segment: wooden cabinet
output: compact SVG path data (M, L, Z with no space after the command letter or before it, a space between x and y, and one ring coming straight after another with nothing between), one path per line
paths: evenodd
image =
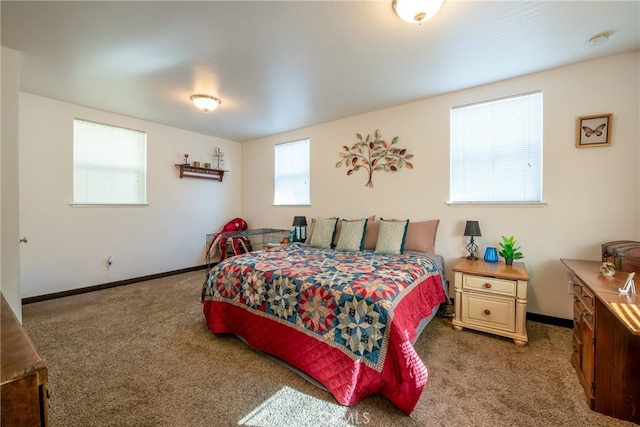
M455 273L455 316L452 322L455 329L460 331L465 327L512 338L517 345L525 345L528 341L526 329L526 313L528 277L523 263L516 263L512 266L507 266L503 263L488 263L482 260L469 260L462 257L453 269Z
M620 295L618 289L624 285L627 275L620 272L614 277L606 277L599 274L600 261L568 260L561 260L571 273L574 284L574 319L572 363L585 392L587 403L592 410L617 418L640 424L640 295Z
M2 294L1 301L1 401L0 424L5 427L16 426L48 426L48 402L46 385L48 376L45 363L39 356L21 324L18 321Z

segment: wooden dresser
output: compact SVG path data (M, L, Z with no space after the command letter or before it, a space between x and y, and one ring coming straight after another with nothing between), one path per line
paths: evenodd
M46 365L35 349L25 330L24 330L2 294L1 299L1 356L1 398L0 423L3 427L22 426L48 426L48 402L46 384L48 378Z
M623 287L628 273L618 272L614 277L606 277L599 274L600 261L590 261L561 259L572 274L574 285L574 306L573 353L570 359L584 389L588 404L591 409L616 418L640 423L640 295L630 296L619 295L618 288Z

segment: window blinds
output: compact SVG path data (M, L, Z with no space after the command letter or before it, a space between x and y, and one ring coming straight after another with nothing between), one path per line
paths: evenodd
M75 119L74 123L73 144L73 204L146 204L146 133L134 130Z
M310 170L310 139L304 139L302 140L275 145L274 182L274 205L306 205L310 204L310 186L309 182Z
M536 92L475 104L451 108L450 202L542 202L542 92Z

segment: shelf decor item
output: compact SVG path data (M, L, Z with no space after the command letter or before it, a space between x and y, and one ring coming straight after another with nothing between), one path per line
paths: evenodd
M465 227L464 236L470 236L470 240L466 247L469 254L466 258L470 260L474 260L479 259L474 255L478 251L478 247L474 240L474 236L481 236L481 232L480 230L478 221L467 221Z
M487 247L485 251L484 257L484 261L492 263L494 263L498 261L498 256L497 249L494 247Z
M189 159L188 161L189 154L185 153L184 155L183 164L188 165L189 163Z
M215 147L214 150L213 154L213 158L216 164L216 169L222 169L222 168L224 164L224 154L219 147Z
M392 139L390 143L388 141L381 138L380 130L377 129L372 136L368 134L364 137L359 133L356 134L358 141L350 147L344 145L339 155L342 159L336 163L336 168L345 165L347 168L347 175L351 175L362 168L368 172L368 180L365 186L373 188L372 176L375 171L395 172L404 167L408 169L413 169L413 164L407 160L413 159L413 154L407 153L407 149L403 149L394 147L398 140L397 136Z
M520 247L516 247L516 239L512 236L508 237L502 236L503 241L498 244L501 248L499 255L502 256L505 260L506 265L513 265L513 261L520 259L525 256L519 251Z

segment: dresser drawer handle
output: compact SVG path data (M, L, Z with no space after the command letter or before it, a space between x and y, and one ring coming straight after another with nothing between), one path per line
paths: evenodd
M488 289L492 287L493 286L489 283L484 283L484 288L487 288Z
M488 309L485 309L484 312L485 315L490 315L491 313L492 312Z

